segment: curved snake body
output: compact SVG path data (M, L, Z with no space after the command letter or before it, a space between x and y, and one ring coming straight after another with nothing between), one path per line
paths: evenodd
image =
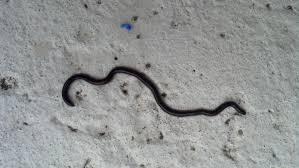
M140 81L150 89L157 103L163 111L164 111L169 114L174 116L181 117L201 115L213 116L217 115L222 112L222 111L228 107L232 107L239 113L245 115L246 111L236 103L232 101L227 101L219 105L217 108L213 109L207 109L203 108L183 110L177 109L175 109L166 104L162 97L160 92L158 88L154 82L148 77L143 73L139 72L136 70L131 68L125 67L114 67L106 77L99 79L94 78L87 74L82 74L82 73L71 76L65 83L62 90L62 96L65 103L70 106L74 106L74 104L70 97L68 93L70 87L73 82L77 80L83 80L91 84L96 85L104 85L112 81L112 80L116 74L121 73L133 76L140 80Z

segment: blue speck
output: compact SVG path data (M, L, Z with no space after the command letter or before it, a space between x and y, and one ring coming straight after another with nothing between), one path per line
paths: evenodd
M122 23L120 27L123 29L128 31L128 32L132 30L132 25L129 23L123 23L123 25Z

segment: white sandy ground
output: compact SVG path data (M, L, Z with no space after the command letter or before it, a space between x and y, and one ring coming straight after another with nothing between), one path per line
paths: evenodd
M47 0L0 0L0 168L7 168L136 168L220 168L294 168L299 166L298 141L299 103L298 99L299 85L299 0L186 0L169 1L127 0ZM64 82L71 74L83 72L102 78L116 65L121 65L133 67L148 74L167 95L166 100L169 104L178 108L214 107L226 100L236 100L249 112L246 116L237 116L231 107L216 117L201 116L182 118L177 118L166 114L157 106L149 90L133 77L119 74L115 80L107 85L98 87L82 82L75 82L70 93L77 104L75 108L68 107L61 99L61 90ZM131 33L120 29L120 24L126 21L130 21L132 16L139 16ZM148 63L152 65L148 68L144 67ZM140 33L140 39L135 38Z

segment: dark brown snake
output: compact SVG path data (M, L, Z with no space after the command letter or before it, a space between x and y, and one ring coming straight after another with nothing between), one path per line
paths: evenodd
M221 104L214 109L208 109L202 108L185 110L175 109L166 104L158 88L154 82L147 76L143 73L131 68L125 67L114 67L106 77L99 79L92 77L87 74L76 74L70 77L64 84L62 91L62 97L65 103L70 106L75 106L68 93L71 85L74 81L79 80L83 80L91 84L96 85L104 85L112 81L112 80L117 73L121 73L133 76L140 80L142 83L150 89L157 103L163 111L169 114L174 116L181 117L201 115L213 116L217 115L221 112L228 107L233 107L239 114L245 115L246 111L235 102L233 101L227 101Z

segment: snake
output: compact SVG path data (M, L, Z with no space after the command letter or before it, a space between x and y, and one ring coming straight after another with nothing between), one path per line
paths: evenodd
M139 80L150 90L154 97L156 102L162 110L170 115L178 117L182 117L202 115L211 116L216 116L227 108L230 107L234 108L239 114L244 115L246 114L246 111L237 103L233 101L226 101L221 104L217 107L213 109L200 108L192 109L176 109L172 107L167 104L162 96L160 91L157 86L147 75L132 68L123 66L119 66L113 68L106 77L102 78L96 78L91 76L87 74L81 73L75 74L68 78L64 84L62 90L62 97L65 103L70 106L75 106L75 105L70 96L69 91L72 83L78 80L82 80L90 84L95 85L103 85L107 84L113 80L116 74L124 74L136 77Z

